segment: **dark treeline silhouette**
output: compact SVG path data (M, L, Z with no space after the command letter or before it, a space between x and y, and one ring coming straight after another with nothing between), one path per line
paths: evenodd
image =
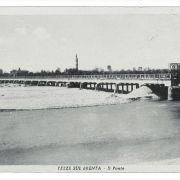
M0 77L22 77L20 76L27 77L34 77L38 76L39 77L52 76L69 75L93 75L118 74L156 74L169 73L169 69L154 69L140 70L132 69L134 70L124 70L108 71L104 71L106 70L95 68L97 69L91 70L77 70L72 68L70 69L65 69L64 72L61 72L60 68L58 68L54 71L50 71L42 70L39 72L31 72L27 70L21 70L20 68L17 70L13 70L9 72L2 72L4 71L0 69Z

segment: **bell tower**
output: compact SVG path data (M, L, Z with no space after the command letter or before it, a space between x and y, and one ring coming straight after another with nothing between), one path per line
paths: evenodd
M180 63L171 63L170 66L171 80L171 86L178 86L180 83Z
M76 69L78 72L78 57L76 53L75 64L76 62Z

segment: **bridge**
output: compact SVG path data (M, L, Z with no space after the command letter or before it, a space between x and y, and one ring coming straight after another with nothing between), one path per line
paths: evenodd
M162 98L172 100L170 99L180 100L180 63L171 63L171 73L151 74L112 74L90 75L63 75L52 77L45 76L43 77L27 77L5 78L0 78L0 84L10 84L8 83L17 84L23 84L26 86L48 86L65 87L70 88L89 89L93 90L110 92L127 94L141 86L147 86L152 89L153 92Z
M146 79L156 80L161 79L166 80L170 80L171 76L171 74L169 73L164 73L160 74L109 74L93 75L65 75L59 76L60 78L77 79L115 79L120 80L125 79L125 80L129 79L133 79L137 80L135 79L148 80Z
M33 77L27 76L19 76L15 78L10 77L8 78L0 78L0 83L9 82L9 81L12 83L19 81L23 82L28 81L26 82L33 81L38 81L41 85L41 81L46 81L46 82L50 81L57 82L64 82L62 81L68 82L72 81L77 82L93 82L91 81L98 83L102 82L115 83L137 83L141 85L145 83L165 84L166 86L170 86L171 80L171 74L169 73L163 73L159 74L112 74L84 75L66 75L46 76L31 76Z
M160 81L158 78L159 83L156 82L152 83L152 78L150 82L148 81L150 80L140 80L136 82L135 81L133 82L131 78L128 82L128 80L124 80L114 79L115 80L109 79L111 80L103 79L92 79L84 81L84 79L56 79L26 79L20 78L22 79L2 79L0 80L0 84L6 84L4 85L10 84L14 84L28 86L45 86L75 88L92 90L101 91L111 92L118 93L127 94L143 85L145 85L151 88L152 89L157 91L156 95L159 95L162 99L166 98L167 86L164 85L166 84L160 83L161 81L165 83L169 83L171 82L166 79Z
M88 75L65 75L47 76L19 76L13 79L76 79L101 79L99 80L108 79L117 79L121 80L126 79L124 80L133 79L138 80L136 79L145 80L149 80L147 79L154 80L170 80L171 76L171 73L160 73L158 74L106 74ZM9 79L12 79L12 77L9 77ZM8 79L7 77L6 79Z

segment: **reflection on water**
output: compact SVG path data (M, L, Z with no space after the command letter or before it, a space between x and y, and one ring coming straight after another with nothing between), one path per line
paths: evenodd
M24 111L0 112L0 164L113 164L130 164L180 158L180 152L179 148L180 144L180 103L176 102L160 101L138 101L130 103L104 106L77 108L57 109Z

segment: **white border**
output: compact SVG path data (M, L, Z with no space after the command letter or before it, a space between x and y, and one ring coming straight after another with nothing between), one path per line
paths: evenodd
M180 0L0 0L0 6L180 6Z
M173 174L171 173L167 174L159 173L161 174L149 173L141 174L136 173L124 174L86 174L71 174L73 173L67 174L68 173L60 174L46 173L42 174L30 173L17 174L19 173L14 174L10 173L7 174L7 173L0 176L2 180L12 180L10 179L17 180L40 180L73 180L90 180L94 179L101 180L101 179L106 180L179 180L179 174Z
M72 180L97 179L102 179L107 180L112 179L117 180L121 179L126 180L134 179L132 180L148 180L152 179L175 180L179 180L180 178L180 174L178 173L145 173L141 174L139 173L111 174L101 174L103 173L97 174L75 174L71 173L69 174L61 173L63 174L55 173L37 173L19 173L1 173L0 175L0 179L7 180L13 179L14 180L25 180L23 179L30 180L36 179L43 180L55 180L60 179L65 180L74 179ZM88 1L90 0L78 0L80 1L75 0L69 1L71 0L49 0L43 1L45 0L23 0L19 1L15 0L0 0L0 6L180 6L180 1L176 0L170 0L172 1L166 0L162 1L156 0L153 1L149 0L125 0L121 1L115 0L109 1L111 0L102 0L98 1L94 0Z

